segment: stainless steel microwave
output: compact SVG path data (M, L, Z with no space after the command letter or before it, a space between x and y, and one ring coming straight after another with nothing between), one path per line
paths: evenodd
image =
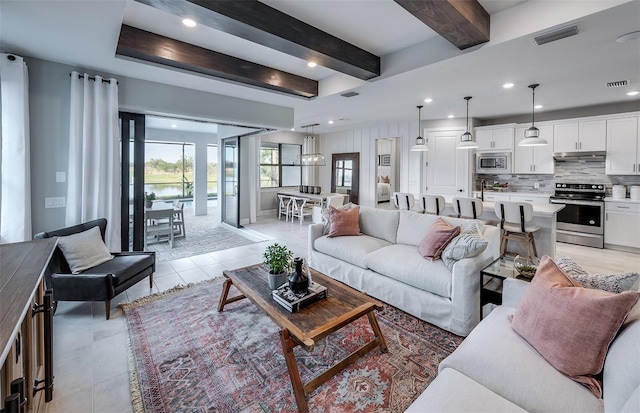
M511 153L506 152L504 153L476 153L476 167L475 172L478 173L496 174L503 173L512 173L511 164Z

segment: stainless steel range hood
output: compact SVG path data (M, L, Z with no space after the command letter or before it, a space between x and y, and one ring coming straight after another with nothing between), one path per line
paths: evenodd
M601 161L605 160L606 151L592 151L588 152L584 151L582 152L555 152L553 155L554 159L561 162L566 161L580 161L578 160L587 161Z

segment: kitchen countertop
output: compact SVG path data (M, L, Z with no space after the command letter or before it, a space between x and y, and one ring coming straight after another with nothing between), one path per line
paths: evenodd
M549 197L553 195L553 193L534 192L516 191L504 191L486 190L485 188L484 193L487 194L494 194L515 195L530 196ZM475 190L471 192L474 193L478 193L478 194L482 191L478 190Z
M627 203L640 204L640 200L632 199L628 198L624 198L620 199L611 197L605 197L604 200L606 202L618 202Z
M540 204L532 203L534 216L545 217L552 217L559 211L566 207L564 204ZM493 202L487 201L483 201L483 207L484 211L489 211L493 212L495 207ZM444 195L445 201L448 207L451 207L452 203L453 196L449 195ZM525 194L523 193L517 193L520 194Z

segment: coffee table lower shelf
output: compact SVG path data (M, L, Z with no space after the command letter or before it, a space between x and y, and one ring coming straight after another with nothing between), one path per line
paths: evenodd
M277 303L271 299L264 269L259 265L224 272L225 280L217 311L223 311L225 305L242 299L247 298L268 315L280 328L280 339L283 353L287 366L299 412L308 412L307 396L324 383L348 366L378 347L385 354L388 350L387 345L375 316L374 310L382 310L383 304L312 269L313 280L329 288L330 296L293 314L289 313ZM339 330L366 315L374 335L373 339L334 365L305 384L302 383L294 351L295 347L301 346L308 351L312 350L317 341ZM232 284L242 295L227 297ZM332 317L325 317L323 310L331 307ZM341 314L336 314L336 308L344 310Z

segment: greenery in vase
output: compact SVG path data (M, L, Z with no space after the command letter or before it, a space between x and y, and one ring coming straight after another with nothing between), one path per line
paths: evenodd
M269 266L271 273L275 274L292 271L293 267L293 253L286 246L282 246L276 243L267 247L263 255L265 264Z
M156 194L153 192L149 193L145 192L145 200L148 201L154 201L156 198Z

